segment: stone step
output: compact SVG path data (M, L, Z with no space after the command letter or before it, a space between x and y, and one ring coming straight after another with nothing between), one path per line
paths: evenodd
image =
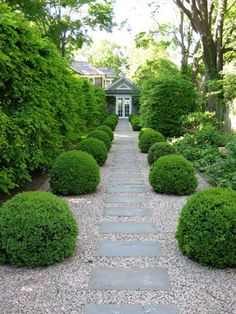
M144 193L148 191L148 190L145 185L131 186L127 186L118 185L114 186L111 186L106 189L106 192L115 193L132 193L130 192L139 193Z
M176 305L174 304L153 304L149 305L133 304L89 304L84 307L86 308L85 309L84 314L178 314L178 309Z
M125 216L123 217L138 216L151 216L152 212L152 210L147 208L134 208L130 207L126 208L122 207L117 208L111 207L107 207L103 209L103 214L104 216L108 215L109 216L116 216L120 217Z
M95 256L118 257L135 257L139 256L144 257L159 257L163 256L163 252L161 247L159 243L154 241L126 241L122 240L116 241L106 240L108 241L101 241L96 244L95 252Z
M136 268L138 267L118 268L111 267L109 268L102 267L100 268L95 268L92 273L90 279L88 286L88 289L95 290L93 289L102 290L134 290L153 291L162 290L169 291L171 290L171 286L168 274L166 269L160 268Z
M112 234L156 234L157 232L156 225L152 223L140 222L101 222L99 228L100 233L105 234L111 233Z
M125 203L136 204L146 203L148 201L147 198L148 197L139 196L135 196L135 195L133 196L110 196L106 198L104 202L107 203L116 203L121 204Z
M141 179L131 177L127 178L126 177L120 178L113 178L111 177L109 182L112 184L117 185L143 185L144 183L145 182Z

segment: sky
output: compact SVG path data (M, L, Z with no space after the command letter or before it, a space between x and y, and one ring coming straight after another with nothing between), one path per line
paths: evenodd
M132 41L136 34L142 31L146 31L150 30L155 23L152 17L152 8L147 4L155 1L147 0L116 0L114 8L115 20L119 25L122 21L127 20L127 24L124 28L120 30L116 28L113 30L112 34L97 31L94 33L93 40L96 43L103 39L108 39L116 42L122 45L129 45ZM172 0L156 0L156 2L160 5L158 17L158 23L167 23L172 21L175 17L175 8ZM126 29L129 28L129 30Z

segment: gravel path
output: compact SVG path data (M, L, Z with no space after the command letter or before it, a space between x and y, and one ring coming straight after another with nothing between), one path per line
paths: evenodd
M180 211L187 198L157 194L152 191L148 184L149 167L146 161L146 154L139 153L137 145L137 133L130 130L127 121L120 121L117 130L115 140L106 165L101 168L101 183L96 194L66 198L78 222L80 229L77 248L73 257L62 263L47 268L30 270L24 269L14 269L10 267L0 267L0 313L69 313L84 314L86 305L86 314L102 313L133 314L146 313L150 314L167 313L174 313L176 305L180 314L208 313L213 314L236 314L236 273L234 269L218 270L204 267L182 256L178 249L174 236ZM135 233L131 234L119 233L106 233L106 228L112 223L125 223L132 222L137 224L144 223L149 227L154 225L154 229L149 229L148 233ZM101 256L107 248L115 255L134 254L137 245L142 243L150 246L145 248L147 256ZM131 312L130 308L118 308L118 304L136 304L135 310ZM161 273L155 271L164 270L164 275L159 281L166 284L158 288L151 286L157 284ZM117 248L120 244L124 245L127 241L133 241L132 249ZM154 280L145 281L148 277L146 273L142 282L143 274L147 269L151 271ZM207 187L206 182L199 176L199 190ZM101 306L107 304L113 305L112 311L108 312L106 307ZM132 284L135 288L124 290L123 286ZM100 312L90 304L101 304ZM135 289L144 283L148 289ZM125 216L118 216L119 211L124 210ZM158 304L167 305L163 308L154 307ZM128 203L120 202L128 196ZM109 289L112 285L116 285L117 290ZM119 278L112 278L117 271ZM44 185L43 189L48 189L48 185ZM129 276L136 273L133 277L129 280ZM100 289L101 284L107 286ZM113 268L115 272L109 272ZM117 288L121 284L121 290ZM116 247L112 250L114 243Z

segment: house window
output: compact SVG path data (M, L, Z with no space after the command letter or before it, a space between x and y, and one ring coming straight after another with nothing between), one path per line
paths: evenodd
M111 86L111 80L105 80L105 88L109 86L110 84Z
M95 85L100 86L98 87L102 87L102 77L95 77Z

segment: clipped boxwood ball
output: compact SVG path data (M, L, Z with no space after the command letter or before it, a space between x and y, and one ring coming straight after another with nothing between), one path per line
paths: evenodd
M147 131L140 137L139 142L139 147L142 153L148 153L149 150L152 145L157 142L161 142L165 141L164 136L159 132L155 131L151 130L153 131Z
M105 120L103 123L103 125L107 126L113 130L111 131L114 131L116 127L116 123L113 121L109 120Z
M157 159L158 159L163 156L173 154L177 154L177 152L176 148L172 145L166 142L156 142L158 143L154 143L150 148L148 152L148 161L151 166Z
M88 153L92 155L97 162L99 166L101 166L106 162L108 153L105 145L104 142L94 138L88 138L83 140L77 145L77 149Z
M131 119L131 123L133 131L140 131L141 129L140 118L137 116L136 116Z
M109 136L112 142L114 138L114 136L113 132L111 128L105 125L102 125L100 126L95 129L100 130L101 130L107 133Z
M17 195L10 200L4 203L0 210L0 264L10 264L17 267L26 267L31 268L41 266L47 266L64 260L73 254L76 244L76 240L78 233L77 223L70 210L68 205L64 201L52 194L47 192L25 192Z
M99 140L103 142L104 142L105 145L108 151L110 150L111 146L111 140L108 134L105 132L101 130L93 130L95 131L91 131L88 135L87 138L94 138Z
M52 168L50 175L50 185L52 189L53 193L63 195L77 195L95 192L100 180L99 167L95 159L89 154L85 152L81 151L67 151L69 152L62 153L56 160Z
M212 188L197 193L191 197L183 208L179 219L176 236L181 251L190 258L205 265L221 268L228 267L236 267L236 191L228 189Z
M154 131L154 132L156 131L151 128L142 128L140 132L139 133L139 139L140 139L142 135L146 132L152 131L150 132Z
M181 195L186 195L190 194L194 192L197 186L197 179L195 175L195 170L192 164L182 156L176 155L168 155L159 158L152 166L149 175L149 181L151 185L156 192L168 194Z

